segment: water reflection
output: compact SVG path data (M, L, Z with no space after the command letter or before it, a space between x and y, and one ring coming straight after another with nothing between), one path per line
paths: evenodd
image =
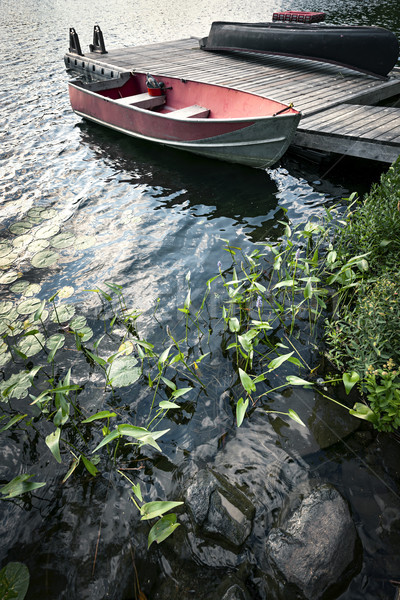
M284 212L278 207L277 196L277 186L271 177L264 171L207 159L138 140L132 140L91 124L80 124L81 141L89 146L92 151L117 173L123 173L124 181L135 185L139 181L153 191L153 197L158 199L160 207L175 209L180 206L193 209L199 218L214 219L224 218L233 220L237 225L245 227L252 242L267 239L277 218L284 219Z

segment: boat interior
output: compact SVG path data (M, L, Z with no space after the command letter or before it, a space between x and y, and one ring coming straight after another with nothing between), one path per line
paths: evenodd
M262 96L216 85L168 77L157 77L158 88L147 88L147 77L145 73L122 73L119 78L100 82L85 83L77 81L72 83L91 92L113 100L123 106L142 109L167 114L170 118L185 119L226 119L274 116L280 112L297 113L294 109L281 103Z

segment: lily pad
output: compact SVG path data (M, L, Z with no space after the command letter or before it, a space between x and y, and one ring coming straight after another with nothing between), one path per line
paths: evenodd
M35 297L36 298L31 298L21 302L17 307L17 312L21 315L31 314L35 312L39 308L41 304L41 300L40 299Z
M78 315L71 320L70 325L71 330L75 331L79 331L87 326L87 321L85 317L81 315Z
M29 281L25 280L20 280L12 285L10 288L11 291L16 294L23 294L30 284Z
M3 269L9 269L13 264L18 257L19 256L18 251L14 250L3 257L0 257L0 268Z
M23 294L23 296L27 297L31 297L34 296L39 293L41 289L41 285L40 284L32 283L34 284L30 284L25 290Z
M58 294L58 298L60 299L64 299L68 298L72 296L74 292L74 288L71 286L65 286L59 290Z
M45 208L43 207L41 212L40 215L41 216L45 219L47 220L52 219L57 216L58 212L56 209L52 208Z
M0 243L0 257L3 257L10 253L13 249L13 246L9 243L5 241Z
M30 252L34 254L38 253L46 249L50 244L50 242L46 239L37 239L30 243L27 249Z
M0 589L5 590L5 595L1 597L17 600L24 600L29 586L30 575L27 566L18 562L9 562L0 572ZM40 487L45 484L40 484L26 483L26 479L30 478L30 476L20 476L20 480L23 480L24 486L21 481L10 490L5 485L0 492L3 494L10 494L6 497L13 497L22 493ZM3 491L4 487L6 488L6 492ZM11 482L7 485L10 487Z
M73 305L65 304L57 307L51 314L51 321L55 323L60 322L58 323L63 323L68 321L74 316L75 312L75 308Z
M40 268L44 268L49 267L56 263L60 257L60 255L50 250L44 250L39 252L32 257L31 262L34 267Z
M82 236L77 236L75 239L74 245L77 250L83 250L91 247L95 245L96 243L96 238L95 236L87 235L80 235Z
M10 231L15 235L22 235L26 233L32 229L32 225L30 222L26 221L20 221L10 226Z
M12 357L12 355L8 351L4 353L1 353L0 356L0 366L2 367L9 363L11 361Z
M19 249L27 248L30 242L32 241L33 237L31 234L23 234L25 235L20 235L15 238L14 237L13 244L14 248Z
M10 324L9 323L7 334L8 332L8 336L13 337L20 335L22 333L24 333L25 329L22 322L20 321L15 321Z
M39 333L34 335L30 335L22 338L17 345L18 350L28 357L34 356L42 350L45 344L45 339L43 334Z
M24 321L24 327L25 329L38 327L41 323L44 323L47 319L49 315L49 312L45 309L44 309L41 314L40 318L36 320L30 320L29 318ZM34 317L35 316L32 312L32 316Z
M81 340L81 341L85 342L89 340L93 337L93 331L90 327L86 326L78 330L77 332Z
M107 376L110 384L116 388L128 386L138 380L141 374L141 368L136 366L138 362L136 358L129 356L122 356L124 357L117 358L110 366L107 372Z
M28 395L28 390L32 384L32 376L30 372L22 371L21 372L14 374L7 380L2 381L0 384L0 402L7 402L10 398L20 399L24 398Z
M51 223L40 226L35 232L35 235L36 239L47 239L52 237L56 235L59 231L60 227L58 223Z
M0 284L4 285L9 284L13 282L22 276L22 273L18 271L13 270L3 273L0 277Z
M13 307L13 303L10 301L1 301L0 304L0 315L3 316L7 316L10 312Z
M53 350L55 348L60 348L64 345L65 341L65 336L62 334L54 334L48 338L46 342L46 346L49 350Z
M0 316L0 335L3 335L5 333L10 333L12 327L16 324L19 317L15 307L13 307L9 312L8 314Z
M50 240L53 247L60 249L66 248L72 246L75 239L75 237L73 234L66 232L68 233L61 233L55 236Z

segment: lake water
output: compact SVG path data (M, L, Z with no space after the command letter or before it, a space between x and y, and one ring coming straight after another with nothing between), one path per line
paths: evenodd
M110 280L123 286L128 305L142 313L141 330L146 339L161 339L164 334L152 316L156 305L158 321L173 327L188 290L185 277L190 270L193 303L202 298L207 280L218 273L217 262L230 266L222 239L251 253L257 242L274 240L282 233L281 220L294 224L323 213L324 209L355 191L365 193L385 167L340 159L335 165L317 165L289 154L266 172L210 161L130 140L79 119L70 109L63 58L68 46L68 30L72 25L79 34L82 48L92 41L93 24L100 24L108 48L206 35L213 20L270 21L273 12L283 9L281 2L235 1L225 4L211 0L201 3L179 0L170 3L139 1L64 2L53 0L11 2L2 0L0 29L1 75L0 186L0 242L14 240L10 227L26 219L32 209L44 208L48 218L56 210L58 231L81 239L81 244L62 247L58 261L43 269L34 268L27 254L17 253L13 265L1 264L23 274L23 279L41 286L39 297L46 298L63 286L74 286L72 303L100 331L96 320L101 311L97 295L86 291ZM26 563L32 575L27 599L134 598L135 565L139 581L148 598L167 598L167 582L188 581L183 565L189 554L183 542L181 556L176 548L174 561L162 547L146 552L144 534L130 530L132 506L125 488L111 478L77 479L61 485L69 458L60 470L50 455L36 454L25 438L4 431L1 444L0 483L4 483L27 468L48 478L48 485L30 499L3 503L0 507L0 567L12 559ZM345 600L388 600L396 596L392 580L400 580L400 498L398 494L398 445L390 438L362 431L348 440L332 445L319 431L315 421L329 422L329 410L309 392L292 394L291 404L309 424L307 432L276 419L255 419L237 436L226 392L231 383L221 356L206 372L210 390L207 401L194 402L184 429L175 423L164 456L147 471L149 499L174 498L193 464L213 464L224 445L246 444L246 430L249 435L249 458L253 451L250 431L265 435L270 442L306 462L311 476L333 483L349 503L362 545L362 564L345 591L333 597ZM400 34L400 16L397 1L372 0L368 2L311 0L303 10L325 10L328 22L383 25ZM191 564L208 598L219 569ZM6 279L0 289L0 300L16 300ZM105 582L121 571L120 586L110 591ZM135 403L127 394L120 394L119 406ZM94 408L92 384L84 399ZM267 598L261 586L254 598Z

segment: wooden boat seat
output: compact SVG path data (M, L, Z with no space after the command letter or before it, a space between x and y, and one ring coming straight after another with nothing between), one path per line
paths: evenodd
M168 114L172 118L207 118L209 114L210 110L206 108L202 107L198 105L194 105L186 107L178 109Z
M116 99L116 102L125 106L133 106L141 108L150 109L163 105L166 101L165 95L159 96L151 96L146 92L144 93L138 94L122 98Z

